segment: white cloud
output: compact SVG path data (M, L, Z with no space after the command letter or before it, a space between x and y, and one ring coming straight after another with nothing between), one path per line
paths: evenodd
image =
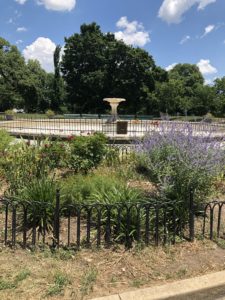
M23 40L20 39L16 41L17 46L18 45L24 42L23 41Z
M202 1L198 1L200 2L198 8L200 10L202 10L208 5L216 2L216 0L200 0Z
M212 78L208 78L204 80L204 84L207 85L208 85L212 86L214 81L218 78L216 77Z
M171 71L177 64L178 63L174 63L170 65L165 68L167 72L168 71Z
M51 72L53 71L53 55L56 47L55 43L50 40L49 38L39 37L32 44L28 46L23 50L23 54L26 60L33 59L33 60L37 60L39 61L41 65L46 71Z
M18 32L23 32L27 31L27 28L23 27L19 27L15 30Z
M197 64L198 68L199 66L200 72L204 75L213 74L217 73L217 69L213 66L211 65L210 60L201 59Z
M15 0L16 2L22 5L28 0Z
M201 10L205 8L208 5L212 3L216 2L216 0L164 0L159 10L158 16L163 20L169 23L180 23L182 20L183 15L193 6L197 4L198 4L198 9Z
M204 34L200 37L203 38L204 37L211 32L216 28L215 25L209 25L205 27L205 29Z
M118 40L123 40L126 44L140 46L140 47L144 46L149 42L151 41L149 33L145 30L142 24L135 21L129 22L127 18L128 17L121 17L117 23L116 24L117 28L122 29L122 30L115 32L115 38Z
M184 36L180 42L181 46L182 45L188 41L188 39L189 41L191 37L188 35L185 36L185 38Z
M204 84L207 85L211 85L212 83L212 79L205 79Z
M59 11L70 11L74 8L76 4L76 0L37 0L37 3L41 5L44 5L46 9L50 10Z

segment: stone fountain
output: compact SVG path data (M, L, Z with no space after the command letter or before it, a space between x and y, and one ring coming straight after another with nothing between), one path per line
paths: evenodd
M102 100L108 102L111 107L111 115L109 119L108 118L107 123L111 123L117 121L118 119L118 115L117 111L118 105L122 102L126 101L125 99L121 98L106 98Z

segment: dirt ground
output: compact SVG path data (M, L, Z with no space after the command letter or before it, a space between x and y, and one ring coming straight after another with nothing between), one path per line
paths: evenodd
M208 273L225 269L225 242L222 240L215 243L205 240L192 243L184 242L171 246L155 248L146 248L142 249L138 247L126 252L123 248L92 250L87 250L83 249L78 252L74 252L66 251L61 249L53 253L48 249L34 251L17 249L1 248L0 257L0 299L8 300L15 299L29 300L36 299L91 299L98 296L108 295L129 290L133 290L142 287L148 287Z

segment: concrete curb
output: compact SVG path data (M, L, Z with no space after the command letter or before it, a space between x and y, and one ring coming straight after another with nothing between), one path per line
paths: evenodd
M222 272L218 272L201 276L174 282L159 286L149 288L141 289L135 291L127 292L110 296L92 299L95 300L150 300L169 299L181 297L183 300L186 295L187 299L205 299L203 298L212 299L217 299L214 293L213 298L207 298L207 296L210 296L210 289L212 290L220 287L220 300L222 296L223 296L225 300L225 271L220 271ZM195 295L199 293L200 296ZM222 295L221 292L221 287L222 289Z

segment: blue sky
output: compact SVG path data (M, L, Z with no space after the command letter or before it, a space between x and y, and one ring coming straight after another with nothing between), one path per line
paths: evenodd
M75 32L79 32L79 27L83 23L97 22L101 27L103 32L114 32L118 39L122 39L128 44L142 47L154 57L156 64L164 68L170 67L177 63L197 63L208 83L216 77L225 76L225 0L219 0L103 0L0 0L0 35L12 43L17 45L26 59L33 58L39 59L43 67L48 71L52 69L52 54L57 43L63 45L64 39Z

